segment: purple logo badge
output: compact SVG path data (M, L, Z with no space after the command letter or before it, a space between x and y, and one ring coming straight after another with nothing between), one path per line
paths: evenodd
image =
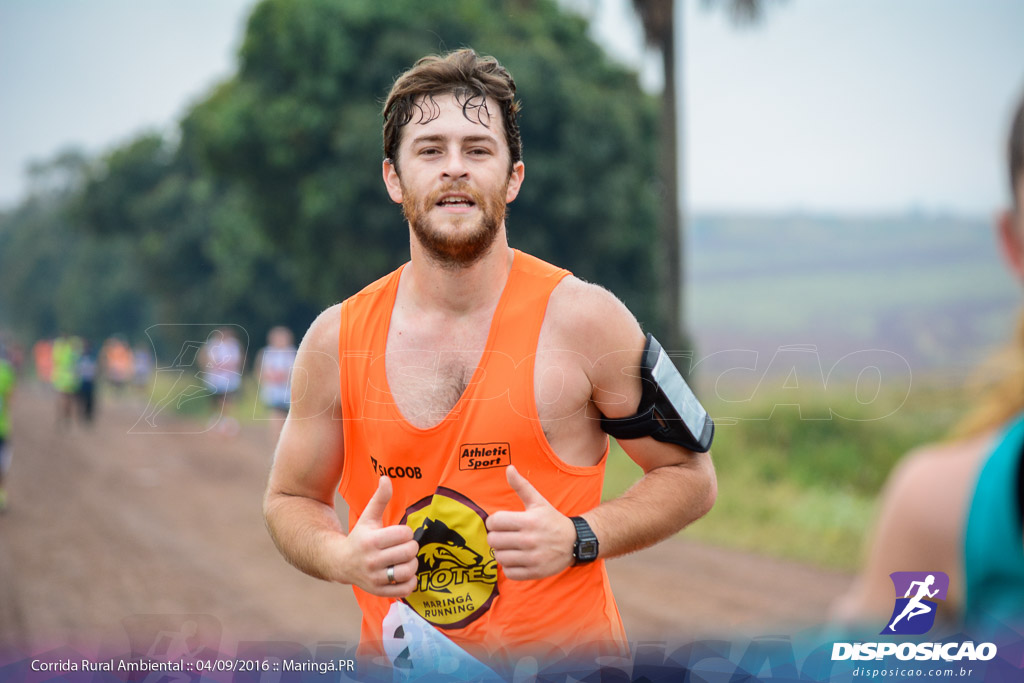
M890 576L894 586L896 598L892 614L887 625L881 634L920 635L928 632L934 624L938 604L938 600L945 600L950 582L946 573L937 572L893 572Z

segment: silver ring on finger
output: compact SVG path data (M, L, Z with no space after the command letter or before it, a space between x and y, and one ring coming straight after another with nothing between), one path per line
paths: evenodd
M389 585L395 585L398 583L395 577L395 569L394 565L387 566L386 574L387 580Z

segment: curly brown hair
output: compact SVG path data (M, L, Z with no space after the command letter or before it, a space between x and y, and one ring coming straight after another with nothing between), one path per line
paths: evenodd
M520 103L515 99L516 87L512 76L494 57L477 55L474 50L465 48L442 55L430 55L422 58L410 69L399 76L394 83L383 108L383 136L385 157L397 165L402 129L418 115L419 122L424 123L434 119L440 113L434 98L439 95L452 94L460 105L466 118L488 127L490 116L487 106L487 98L492 98L500 107L505 136L510 154L510 173L514 164L522 159L522 146L518 122Z

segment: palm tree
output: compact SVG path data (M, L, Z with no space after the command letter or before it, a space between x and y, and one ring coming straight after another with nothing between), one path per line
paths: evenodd
M659 221L658 280L667 285L661 287L658 306L663 329L659 332L665 348L674 351L691 351L692 346L682 308L683 262L682 244L683 224L679 209L679 163L677 149L677 111L679 107L675 84L677 65L675 31L675 0L633 0L633 6L641 21L647 43L661 52L663 62L664 82L661 117L660 172L663 187L661 216ZM704 0L705 4L711 6L724 6L737 24L757 22L760 18L764 8L764 0Z

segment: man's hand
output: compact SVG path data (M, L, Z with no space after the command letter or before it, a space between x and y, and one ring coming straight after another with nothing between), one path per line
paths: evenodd
M507 479L510 486L524 504L525 511L498 511L489 516L486 524L488 532L487 541L495 553L495 558L508 578L514 580L527 580L540 579L556 574L572 564L572 551L576 536L575 527L571 520L557 510L511 465L507 469Z
M413 536L413 530L405 525L383 526L383 517L386 507L392 496L392 485L388 477L381 477L377 489L345 540L341 571L344 582L356 585L370 593L383 597L402 598L413 592L416 588L418 563L417 554L419 547ZM388 582L388 567L393 567L394 585Z

